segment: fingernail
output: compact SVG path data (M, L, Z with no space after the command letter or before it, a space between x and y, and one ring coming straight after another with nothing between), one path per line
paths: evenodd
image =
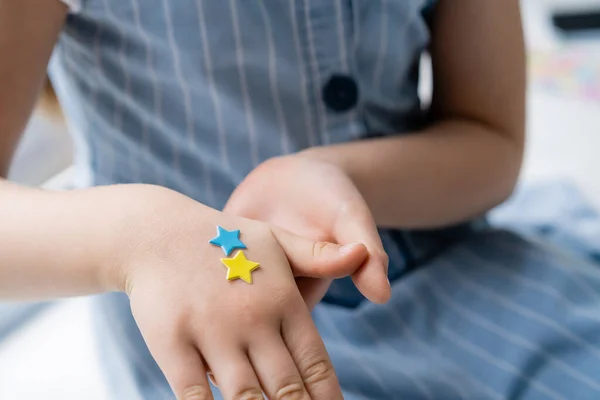
M361 244L359 243L351 243L353 244L348 244L341 247L339 250L340 253L345 254L350 253L355 248Z

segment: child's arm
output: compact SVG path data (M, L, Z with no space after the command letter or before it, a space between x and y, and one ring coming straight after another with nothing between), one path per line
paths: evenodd
M524 147L524 115L525 61L518 1L455 0L439 2L434 16L431 51L434 73L433 112L437 122L426 130L415 135L406 135L358 142L336 146L311 149L306 154L340 165L349 173L367 202L379 226L409 228L433 227L452 223L476 216L504 200L511 193L519 173Z

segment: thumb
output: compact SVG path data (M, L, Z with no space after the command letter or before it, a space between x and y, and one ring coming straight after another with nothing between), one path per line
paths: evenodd
M291 265L295 277L325 278L332 279L344 277L354 274L368 258L368 252L366 246L360 243L356 243L348 244L343 246L332 243L321 241L316 241L300 236L294 234L281 228L272 227L272 230L278 242L284 251Z

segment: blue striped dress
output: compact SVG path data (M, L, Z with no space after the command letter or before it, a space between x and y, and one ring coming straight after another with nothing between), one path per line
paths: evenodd
M210 206L220 209L247 173L268 158L314 146L413 132L427 123L418 93L419 61L429 42L428 18L435 4L428 0L70 0L72 9L51 61L50 72L74 134L77 148L76 165L82 173L82 186L143 182L167 186ZM381 230L381 236L391 260L392 300L382 307L366 302L347 279L336 281L321 304L314 310L314 319L324 339L348 400L403 399L600 399L600 272L587 253L576 254L558 249L543 241L494 227L482 220L434 231ZM174 399L163 376L150 355L132 317L127 298L119 293L96 298L96 330L107 378L114 399Z

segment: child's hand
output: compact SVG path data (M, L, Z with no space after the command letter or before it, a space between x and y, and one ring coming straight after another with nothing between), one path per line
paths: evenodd
M179 399L212 399L206 376L206 371L211 370L225 399L262 399L262 390L271 399L287 398L329 400L342 398L338 382L324 346L296 285L290 264L294 266L296 274L317 277L331 277L348 275L358 268L368 256L365 247L359 244L342 249L337 245L321 243L298 237L279 228L272 229L266 224L221 213L203 206L184 196L162 188L154 188L141 197L145 199L127 223L120 237L123 244L120 248L118 259L134 316L149 348ZM261 264L252 274L252 283L226 279L227 269L219 259L236 256L236 249L227 257L220 247L208 243L216 234L216 226L241 231L240 239L248 248L243 251L248 260Z
M306 237L342 244L361 242L365 244L369 251L369 258L365 263L353 276L354 281L360 291L370 300L378 303L387 301L390 295L390 289L387 277L387 255L384 250L371 213L360 193L346 173L335 165L305 156L301 154L271 159L260 165L239 185L230 198L225 208L225 212L270 223ZM330 281L299 279L298 284L307 303L311 308L318 303L328 288Z

